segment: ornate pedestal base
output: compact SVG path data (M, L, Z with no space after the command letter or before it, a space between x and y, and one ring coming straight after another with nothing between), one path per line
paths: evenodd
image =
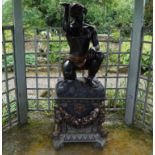
M53 144L56 149L60 149L65 143L73 143L78 142L76 143L82 142L93 143L93 146L98 148L102 148L105 144L106 140L105 135L104 137L103 133L97 132L97 127L96 125L92 125L90 126L85 128L79 129L73 127L69 127L68 125L67 130L66 132L62 132L58 135L54 137L53 138Z
M58 149L62 147L64 143L81 142L85 142L94 143L94 147L102 148L104 145L106 141L104 133L101 128L102 124L104 121L105 112L104 107L104 97L105 99L104 89L102 85L99 81L95 81L98 85L98 87L94 88L92 88L82 81L77 80L75 81L69 81L71 82L62 81L58 82L56 89L57 93L55 112L55 128L53 134L53 144L56 149ZM80 99L83 98L85 99Z

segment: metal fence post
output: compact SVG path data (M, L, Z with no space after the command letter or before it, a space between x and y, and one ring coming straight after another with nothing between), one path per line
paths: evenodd
M141 44L142 32L144 13L144 9L145 5L144 4L144 0L135 0L134 18L133 25L132 35L131 50L130 60L128 76L127 93L126 104L125 121L127 125L131 125L133 122L134 116L135 104L137 93L138 78L139 72L140 61L141 49Z
M17 104L18 106L18 119L20 124L23 124L27 122L27 97L26 84L26 80L25 63L24 46L24 39L22 21L22 8L21 6L22 0L13 0L13 4L14 22L14 49L15 65L16 83Z

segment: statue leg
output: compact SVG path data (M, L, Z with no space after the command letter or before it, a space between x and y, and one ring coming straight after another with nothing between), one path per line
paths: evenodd
M96 52L93 58L88 61L90 61L88 67L88 78L93 79L99 69L100 66L102 62L104 57L103 53L99 52Z
M66 80L75 80L76 78L76 67L72 61L68 60L66 60L63 65L62 68L65 81Z
M92 55L90 59L88 56L88 59L86 63L86 68L88 69L88 73L87 82L90 86L95 87L95 84L93 84L93 78L94 78L96 74L99 69L100 66L102 62L104 57L103 53L99 52L95 52L94 56L92 58Z

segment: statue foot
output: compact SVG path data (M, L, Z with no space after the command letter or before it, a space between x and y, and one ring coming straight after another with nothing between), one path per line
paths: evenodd
M94 79L89 78L85 78L86 82L86 85L87 83L90 87L95 88L99 87L98 86L96 82L94 81L92 80Z
M52 135L53 137L57 137L60 133L59 131L54 131Z
M60 129L57 123L54 128L54 130L52 136L54 137L58 137L60 133Z
M103 130L102 128L100 131L101 136L105 138L107 138L108 134L108 131Z

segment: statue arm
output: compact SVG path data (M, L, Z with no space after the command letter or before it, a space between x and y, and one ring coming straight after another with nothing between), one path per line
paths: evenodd
M69 12L69 8L70 4L68 3L63 3L59 4L62 5L65 9L65 11L63 21L63 30L66 32L68 32L70 28L70 21Z
M99 51L100 48L98 39L96 30L93 28L92 35L92 39L91 37L92 41L93 47L95 50L95 51Z

